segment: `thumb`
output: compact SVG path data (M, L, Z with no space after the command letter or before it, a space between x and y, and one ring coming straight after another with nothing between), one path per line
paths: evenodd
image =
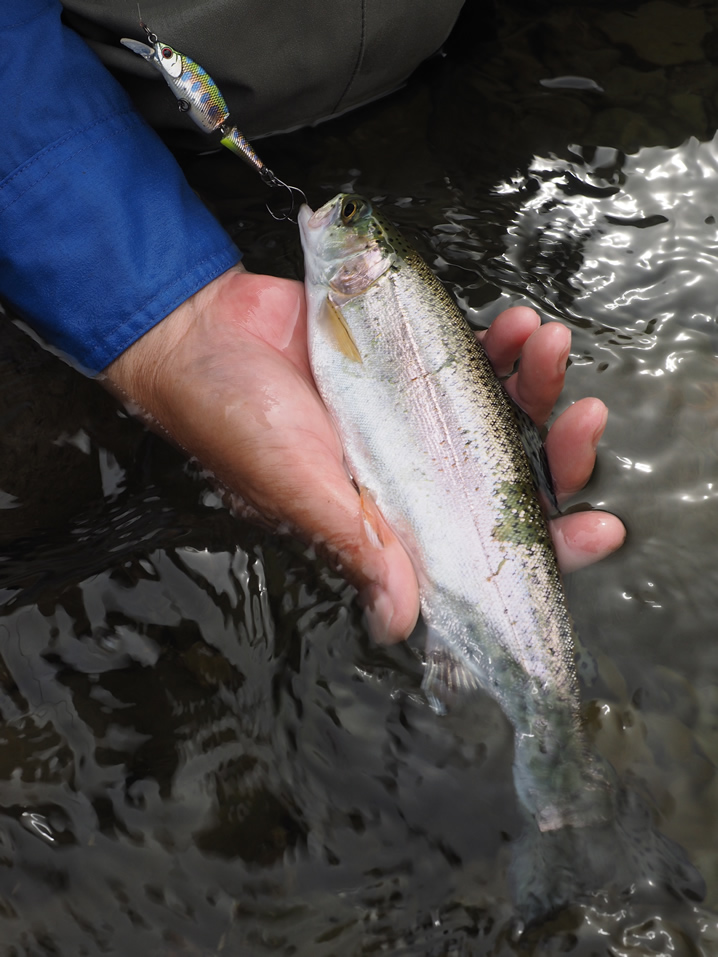
M414 628L419 614L419 600L417 579L411 560L399 540L384 519L368 489L361 489L358 497L361 528L358 544L359 571L362 575L373 571L376 578L360 590L360 601L364 609L370 629L375 640L387 643L406 638Z
M365 612L372 637L381 643L392 643L407 638L415 626L419 612L418 583L412 562L403 546L384 519L369 492L358 493L348 478L325 474L323 480L314 483L305 501L301 503L295 500L294 529L304 540L310 541L347 580L357 588L359 601Z

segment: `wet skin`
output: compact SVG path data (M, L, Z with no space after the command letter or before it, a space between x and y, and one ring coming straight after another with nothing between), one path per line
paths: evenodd
M252 274L238 266L214 280L137 341L105 370L104 385L151 416L154 426L208 468L227 490L234 511L276 529L288 531L315 546L357 588L374 638L385 641L402 640L412 631L419 612L418 586L411 560L396 537L384 528L380 544L366 535L358 493L345 471L340 440L315 388L308 363L304 288L300 282ZM570 331L558 322L541 325L537 313L526 307L514 307L501 314L481 338L498 375L508 375L521 356L520 368L506 382L507 389L540 426L546 421L562 388L570 345ZM552 425L545 445L559 500L566 500L585 485L594 467L596 446L606 425L607 409L599 399L587 398L572 405ZM626 533L620 520L606 512L592 511L561 516L549 523L562 570L572 571L605 557L621 545Z

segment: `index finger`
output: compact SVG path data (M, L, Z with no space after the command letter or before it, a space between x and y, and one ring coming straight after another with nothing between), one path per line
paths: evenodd
M538 426L542 426L549 417L563 387L571 339L570 330L559 322L551 322L541 326L525 341L518 370L505 384L507 391L518 404L534 421Z
M501 378L510 375L527 340L541 326L541 321L537 313L529 307L517 306L505 310L494 320L488 329L477 334L492 364L497 376Z

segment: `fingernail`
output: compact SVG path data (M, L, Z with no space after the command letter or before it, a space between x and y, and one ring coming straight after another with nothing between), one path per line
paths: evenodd
M570 352L570 345L571 347L570 338L567 344L560 354L557 363L557 372L559 376L565 373Z
M563 540L566 549L561 564L562 572L568 573L585 567L608 556L622 545L626 537L626 529L614 515L597 511L583 513L583 521L572 531L568 531L564 528L559 528L558 533Z
M584 526L570 534L564 534L565 541L572 547L588 553L596 553L603 550L603 543L602 532L607 526L609 520L600 512L586 513Z
M594 431L592 438L592 443L594 451L595 451L599 442L603 435L607 423L608 409L604 407L601 421Z
M382 644L390 643L390 628L394 613L394 606L387 592L377 585L372 585L364 593L361 599L370 633L375 641Z

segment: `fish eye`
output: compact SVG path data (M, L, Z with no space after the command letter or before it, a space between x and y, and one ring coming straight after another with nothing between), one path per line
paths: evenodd
M358 204L353 200L347 200L342 209L342 220L345 225L351 222L356 215L359 209Z
M167 59L173 57L173 51L170 47L164 46L161 51L162 56Z

